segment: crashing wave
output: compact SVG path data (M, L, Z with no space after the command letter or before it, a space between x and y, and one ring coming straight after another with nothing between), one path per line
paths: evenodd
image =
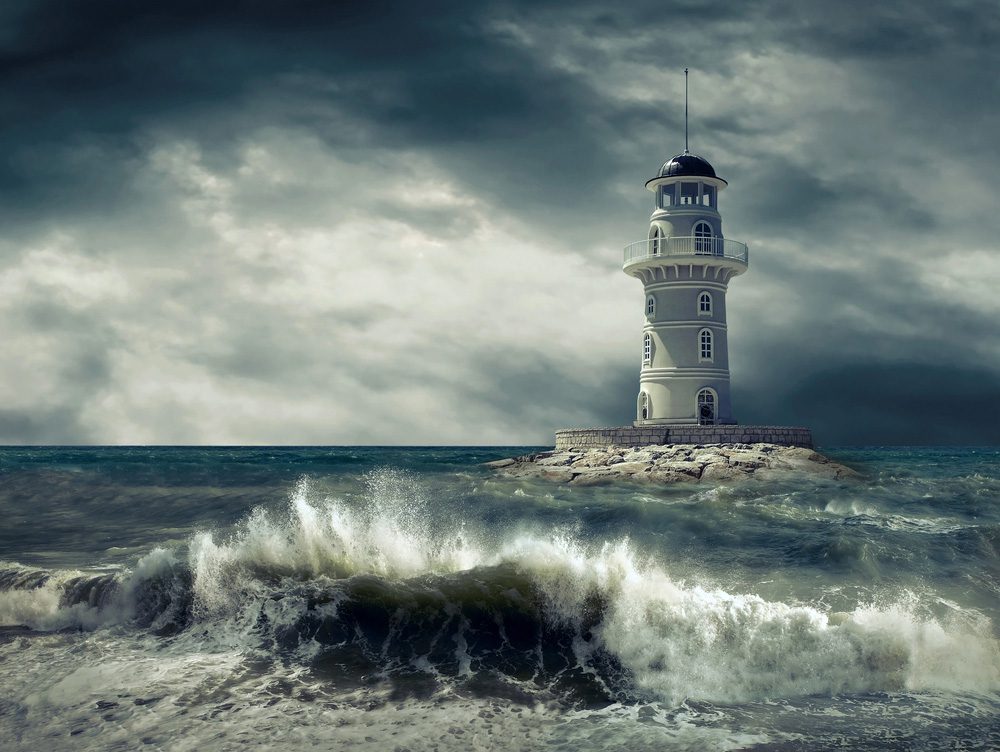
M915 603L869 604L848 613L830 614L808 605L790 604L674 581L661 564L641 556L627 539L590 545L568 533L527 531L493 542L485 530L470 532L456 520L450 526L434 522L406 474L384 470L369 477L368 504L362 508L334 499L312 499L308 484L301 482L283 515L256 509L226 539L206 532L192 538L186 556L159 548L141 559L131 571L114 573L48 572L12 564L0 566L0 623L46 630L128 625L183 639L186 628L198 624L198 639L236 635L248 649L272 651L307 663L316 674L339 682L356 675L424 676L434 680L517 681L610 700L655 699L677 704L685 699L736 702L819 694L932 689L994 692L1000 685L1000 649L989 621L976 612L956 610L949 621L920 616Z

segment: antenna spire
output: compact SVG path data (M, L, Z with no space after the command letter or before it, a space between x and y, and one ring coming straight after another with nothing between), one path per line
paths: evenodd
M684 70L685 78L685 143L684 152L685 154L689 153L688 146L688 69L686 66Z

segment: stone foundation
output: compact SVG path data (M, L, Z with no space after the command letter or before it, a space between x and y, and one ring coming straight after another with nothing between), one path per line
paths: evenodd
M598 428L590 429L567 429L556 431L555 449L588 448L612 445L630 447L653 445L684 444L729 444L738 443L749 444L762 443L813 448L812 432L807 428L774 426L707 425L655 426Z

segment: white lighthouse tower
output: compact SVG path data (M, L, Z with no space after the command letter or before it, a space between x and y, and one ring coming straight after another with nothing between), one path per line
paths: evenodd
M657 175L644 184L655 196L647 238L625 246L623 271L643 282L642 362L635 418L632 426L557 429L556 450L684 444L696 445L761 443L805 447L813 447L812 431L803 427L763 425L737 425L731 405L726 296L730 279L748 270L748 249L744 243L724 237L718 194L728 185L705 158L689 153L687 133L687 72L685 68L685 150L662 165Z
M726 312L726 293L730 279L748 270L748 250L746 244L724 237L717 196L727 185L706 159L688 152L685 142L685 151L664 163L657 174L644 185L655 195L655 206L650 219L648 238L625 246L623 271L643 282L645 320L642 333L642 361L635 425L736 424L731 405Z

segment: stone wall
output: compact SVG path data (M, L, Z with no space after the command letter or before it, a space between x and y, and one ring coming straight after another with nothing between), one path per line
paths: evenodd
M768 443L786 446L813 447L811 430L799 427L720 425L677 425L673 426L655 426L598 428L590 429L564 429L556 432L556 449L585 448L613 445L622 446L632 446L682 444Z

